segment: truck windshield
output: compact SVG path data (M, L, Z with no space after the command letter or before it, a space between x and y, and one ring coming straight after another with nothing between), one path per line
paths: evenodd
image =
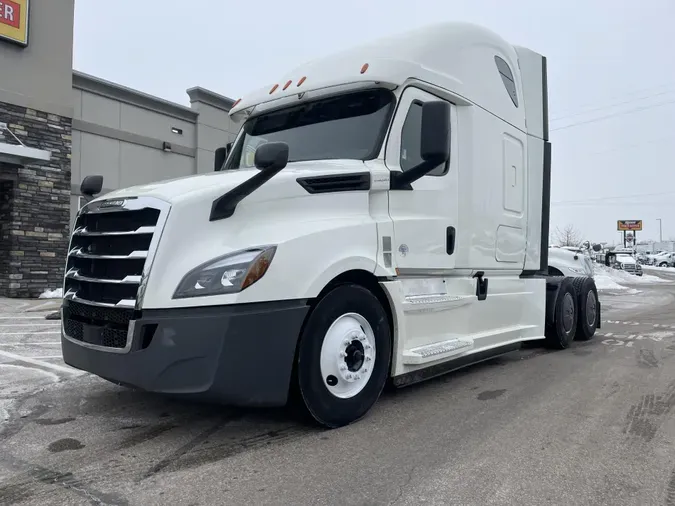
M254 167L254 151L261 145L268 142L286 142L289 147L289 162L329 159L349 159L366 160L375 158L378 154L386 132L394 105L394 96L389 90L375 89L321 99L285 108L252 118L243 125L243 132L228 163L227 169Z

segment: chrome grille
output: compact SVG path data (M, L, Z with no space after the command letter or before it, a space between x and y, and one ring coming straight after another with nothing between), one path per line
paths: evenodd
M71 238L64 281L64 299L63 330L66 337L74 341L114 351L128 350L127 331L131 323L134 309L139 309L144 287L169 210L169 204L153 198L127 198L106 200L89 204L82 208L78 214Z

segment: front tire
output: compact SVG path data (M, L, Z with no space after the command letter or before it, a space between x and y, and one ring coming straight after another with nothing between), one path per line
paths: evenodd
M345 284L333 289L319 301L309 316L300 339L297 363L297 379L300 392L305 407L317 422L331 429L347 425L362 418L371 408L380 396L388 377L391 357L391 332L387 315L378 298L364 287L354 284Z

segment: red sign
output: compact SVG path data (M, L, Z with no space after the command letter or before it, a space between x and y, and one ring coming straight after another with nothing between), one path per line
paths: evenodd
M21 5L11 0L0 0L0 23L10 26L14 28L20 28L21 16Z

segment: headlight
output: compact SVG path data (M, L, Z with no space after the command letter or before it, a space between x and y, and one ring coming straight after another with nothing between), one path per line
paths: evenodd
M212 260L199 266L188 273L180 282L173 296L174 299L225 294L240 292L263 277L267 270L275 254L276 246L265 246L235 252Z

